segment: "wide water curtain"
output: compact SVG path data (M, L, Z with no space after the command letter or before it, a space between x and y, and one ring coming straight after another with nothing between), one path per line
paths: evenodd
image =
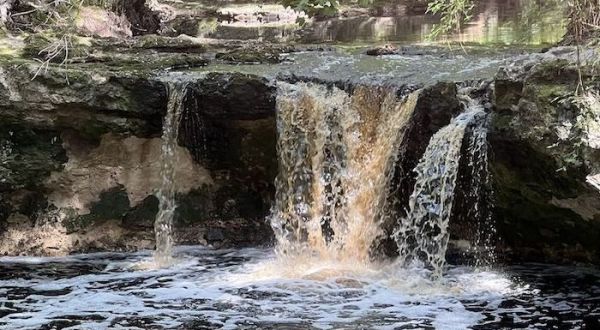
M414 108L416 95L399 98L396 89L384 87L355 87L351 93L338 88L309 83L290 84L281 82L278 86L277 106L278 110L278 148L280 171L276 181L277 194L271 222L278 240L278 252L283 255L317 255L322 258L368 262L371 248L382 234L381 221L387 212L385 203L400 140Z

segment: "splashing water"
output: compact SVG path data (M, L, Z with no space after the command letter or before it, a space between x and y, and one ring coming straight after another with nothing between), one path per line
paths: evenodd
M173 218L176 208L176 199L175 174L177 161L176 150L178 143L178 136L180 119L183 107L183 102L186 86L180 84L168 83L169 95L169 99L167 111L163 124L161 162L161 185L157 193L157 197L159 200L159 210L154 225L156 241L156 248L154 256L155 262L159 267L169 266L173 262L172 255L173 242L172 233Z
M280 82L277 100L278 112L278 147L280 171L276 181L277 194L271 223L278 241L278 253L287 257L300 258L305 257L368 264L371 245L382 234L380 226L389 179L392 174L398 145L417 99L415 94L399 99L396 89L380 87L356 87L351 94L337 88L308 83L289 84Z
M383 268L378 272L360 274L358 270L343 277L321 279L310 273L303 279L280 276L276 269L272 277L261 265L272 257L272 250L243 249L239 250L213 250L205 248L176 247L173 254L180 262L170 268L136 269L131 268L151 255L147 252L119 254L110 253L78 255L61 258L0 257L0 329L47 329L58 328L81 329L288 329L490 329L525 328L543 329L558 328L570 329L585 328L586 318L593 320L600 314L600 274L599 270L534 264L507 268L506 275L491 271L475 272L469 267L450 266L444 277L445 287L426 281L410 271ZM257 267L264 270L264 276L252 276Z
M487 137L490 115L480 115L476 116L475 123L468 138L467 145L467 152L462 155L467 158L469 170L467 174L468 181L467 197L471 202L471 206L467 213L467 217L477 222L471 226L476 226L473 241L473 245L469 252L475 256L475 266L480 267L488 267L496 264L496 255L494 249L494 240L497 236L495 223L493 222L492 215L490 210L493 204L491 197L491 192L487 190L490 184L490 173L488 159L488 148Z
M275 256L270 249L215 250L193 247L172 248L171 227L175 205L174 180L178 131L185 86L169 86L170 102L164 125L162 163L162 185L158 192L160 211L156 219L157 249L154 254L156 263L171 267L138 267L151 257L151 252L120 254L93 254L55 258L0 258L0 327L13 329L68 328L303 329L390 329L394 328L477 329L526 327L535 328L585 328L600 316L600 273L596 269L568 268L536 264L508 268L506 273L447 265L443 279L430 280L438 268L394 262L369 261L369 249L380 233L380 221L387 216L385 203L398 147L414 109L417 93L398 99L396 90L383 88L369 90L358 87L351 93L334 88L302 83L293 85L281 83L279 87L278 108L279 149L281 172L277 180L277 198L272 221L279 243ZM460 157L478 171L471 180L486 182L487 178L485 112L475 104L432 138L422 161L416 169L418 175L409 215L402 224L416 226L425 223L420 238L429 243L430 225L446 226L456 184ZM442 257L446 246L436 246L433 251ZM432 246L418 247L413 237L414 251Z
M433 278L440 278L446 261L445 256L449 238L448 228L455 192L463 142L467 128L485 114L481 105L475 102L471 102L464 113L455 118L450 124L439 131L432 137L426 150L418 165L414 170L417 174L415 186L409 201L409 211L407 217L401 220L399 227L394 234L400 254L400 262L407 263L415 261L424 263L433 269ZM474 145L470 148L471 152L481 152L481 144L485 144L485 133L483 128L474 132Z

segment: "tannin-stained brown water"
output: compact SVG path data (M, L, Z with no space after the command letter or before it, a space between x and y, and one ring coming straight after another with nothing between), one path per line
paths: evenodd
M288 268L288 273L292 274L303 268L314 277L310 269L317 270L318 277L338 276L363 267L366 272L376 271L393 264L397 267L410 267L414 263L431 271L431 278L439 280L444 272L449 235L449 225L458 182L461 159L466 156L473 181L468 187L478 195L468 194L467 198L475 199L473 214L474 223L479 222L481 204L488 201L479 200L479 191L488 179L487 162L487 116L480 102L463 95L465 111L434 135L414 172L416 176L414 190L410 197L406 216L393 219L396 223L395 237L400 255L395 259L373 262L372 249L383 236L382 223L384 218L394 217L395 212L389 208L391 178L397 161L399 144L410 123L419 91L400 96L396 89L388 87L355 87L349 92L338 88L312 83L282 83L278 85L277 103L278 115L278 147L280 172L276 182L277 193L271 223L276 234L279 265L273 268ZM486 256L493 256L488 234L484 235L477 228L473 245L484 247Z
M310 83L291 84L281 82L278 86L277 106L278 110L278 148L280 172L276 181L277 196L271 220L277 239L279 253L288 257L308 256L344 262L369 263L371 246L382 235L380 223L386 210L384 206L400 140L404 133L417 99L417 93L399 97L396 88L380 87L356 87L349 93L339 88Z

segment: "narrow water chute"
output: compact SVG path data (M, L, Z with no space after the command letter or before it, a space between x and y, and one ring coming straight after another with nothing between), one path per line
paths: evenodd
M169 100L166 114L163 123L161 154L161 166L160 170L161 184L156 194L159 201L159 210L154 224L156 243L156 249L154 255L156 263L160 266L167 266L172 263L173 233L173 220L176 208L176 196L175 177L177 164L176 149L178 145L178 138L181 115L182 115L186 86L185 84L175 83L168 83Z

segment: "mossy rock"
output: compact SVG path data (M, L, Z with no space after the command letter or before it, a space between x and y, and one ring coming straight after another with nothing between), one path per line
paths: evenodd
M132 48L137 49L150 49L162 52L174 52L197 53L206 53L206 46L190 38L182 37L167 37L155 35L145 35L135 39L131 45Z
M503 71L495 78L495 111L489 136L492 153L491 167L496 201L494 212L502 242L511 252L512 259L557 262L572 262L579 261L600 263L600 222L583 215L579 205L590 198L600 200L600 193L587 184L586 178L594 169L589 160L597 158L598 151L590 149L581 141L584 134L578 122L583 110L574 97L579 80L579 71L572 61L557 59L529 65L509 74ZM589 86L594 84L593 69L584 66L581 70L582 81ZM589 211L595 207L593 203L583 207Z
M47 60L52 63L69 63L75 58L87 57L90 54L92 45L88 39L69 34L62 35L58 35L51 33L32 33L24 39L25 45L23 52L24 55L39 59L43 61ZM55 48L57 51L53 52Z
M264 63L271 64L276 64L281 62L280 53L275 51L270 50L254 49L244 49L242 48L233 50L223 53L218 53L215 55L215 59L230 63L251 64L260 64Z

